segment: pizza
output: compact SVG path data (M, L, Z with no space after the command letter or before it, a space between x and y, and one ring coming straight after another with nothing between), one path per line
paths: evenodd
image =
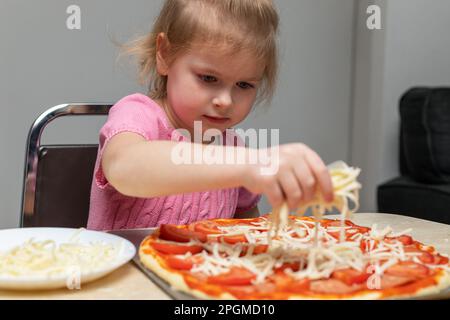
M196 297L206 299L373 299L412 297L439 292L450 285L450 266L448 256L438 253L433 247L418 242L409 235L409 230L396 233L389 227L379 230L376 225L369 227L359 226L348 220L320 219L289 215L287 223L275 233L272 226L273 222L269 214L257 218L245 219L215 219L195 222L188 225L162 225L142 241L138 252L142 264L170 284L173 289L183 291Z
M351 167L340 160L328 166L333 185L334 201L326 204L320 191L316 191L313 199L301 206L294 215L290 215L287 203L273 210L270 215L249 219L214 219L195 222L188 225L161 225L155 232L144 239L139 248L139 254L142 264L170 284L174 289L183 291L200 298L229 299L376 299L417 296L439 292L450 285L449 257L439 253L431 246L424 245L410 237L408 229L395 234L389 226L379 231L376 225L369 227L359 226L351 222L351 215L359 206L359 190L361 186L356 179L361 169ZM341 213L340 220L324 219L323 214L334 209ZM303 217L306 212L311 212L311 217Z

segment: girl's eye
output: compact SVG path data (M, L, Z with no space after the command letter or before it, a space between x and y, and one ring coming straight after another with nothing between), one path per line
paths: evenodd
M217 80L214 76L206 75L199 75L199 78L203 81L209 83L216 82Z
M238 86L243 89L250 89L255 87L251 84L246 82L240 82L236 84L238 85Z

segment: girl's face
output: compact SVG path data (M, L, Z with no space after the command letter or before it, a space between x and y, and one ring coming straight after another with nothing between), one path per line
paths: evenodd
M210 47L195 46L195 47L177 57L172 63L165 68L157 67L160 74L167 75L167 98L162 103L170 120L175 128L185 128L194 136L194 121L201 121L203 132L208 129L213 128L223 131L243 121L249 113L255 100L264 70L264 65L257 62L248 52L238 52L232 55L227 55L218 50L216 51Z

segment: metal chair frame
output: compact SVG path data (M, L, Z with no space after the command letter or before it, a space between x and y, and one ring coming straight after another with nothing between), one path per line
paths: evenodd
M24 176L22 199L20 228L30 226L35 213L36 189L36 180L39 156L39 150L41 146L41 136L46 126L55 119L65 116L92 115L107 115L112 105L97 103L91 104L77 103L71 104L62 104L52 107L41 114L34 122L29 131L26 148L26 152ZM26 203L31 203L27 208Z

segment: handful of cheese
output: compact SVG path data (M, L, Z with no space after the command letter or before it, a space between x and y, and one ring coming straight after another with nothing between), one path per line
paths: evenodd
M332 180L334 196L333 202L329 203L325 201L321 192L316 192L312 200L302 204L298 209L296 214L302 216L310 209L313 216L318 220L322 219L324 213L332 211L334 207L340 212L342 223L354 213L359 207L359 190L362 186L357 180L361 170L358 168L348 166L344 161L337 161L327 166ZM281 207L273 211L271 216L272 224L272 230L271 234L278 234L278 231L288 225L289 208L285 202Z

